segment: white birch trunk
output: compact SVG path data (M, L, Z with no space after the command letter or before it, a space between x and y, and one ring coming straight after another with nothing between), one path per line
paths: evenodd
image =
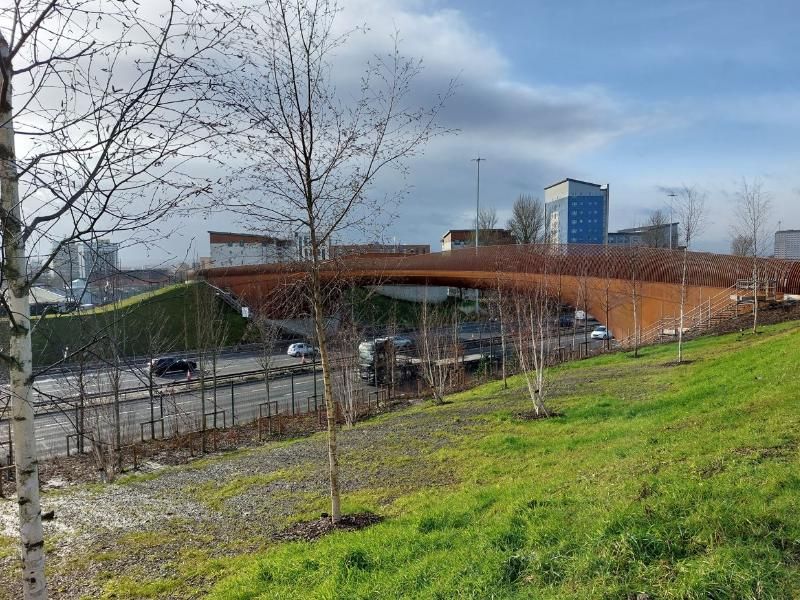
M683 254L682 276L680 292L679 326L678 335L678 355L677 362L682 363L682 347L684 323L684 313L686 290L687 265L688 257L686 247Z
M7 287L7 307L9 311L10 340L9 347L10 362L9 367L14 442L16 447L15 457L21 556L23 575L23 595L26 600L47 598L44 564L45 560L35 436L34 414L31 395L32 385L32 348L25 245L23 240L22 212L19 200L13 122L11 75L12 71L8 44L0 35L0 66L3 76L0 86L5 85L4 93L0 99L0 203L3 227L2 236L5 258L2 268Z
M334 524L341 520L341 509L337 444L336 415L336 405L334 401L330 362L328 354L325 326L324 307L316 253L317 248L315 242L314 247L315 254L312 272L312 292L314 316L314 323L323 375L324 398L326 407L330 490L331 506L331 520Z

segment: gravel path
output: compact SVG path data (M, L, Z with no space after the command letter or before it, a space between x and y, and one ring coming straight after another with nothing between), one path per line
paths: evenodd
M122 576L151 579L186 576L173 559L194 549L216 556L231 556L262 549L299 514L325 510L328 489L326 446L322 434L286 443L269 443L253 449L218 455L122 484L82 486L45 493L42 510L55 512L55 520L45 523L51 596L55 598L99 597L105 580ZM436 450L448 444L474 422L478 415L498 408L496 402L450 404L435 410L409 409L339 432L343 493L367 489L386 491L382 499L388 503L395 495L421 488L453 483L455 476L445 465L431 457ZM16 557L0 558L0 597L17 598L19 593ZM15 502L0 500L0 534L13 539L16 527ZM200 597L211 581L200 579L193 593L186 592L177 597Z

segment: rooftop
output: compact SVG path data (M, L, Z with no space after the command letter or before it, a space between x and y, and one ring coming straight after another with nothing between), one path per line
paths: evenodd
M573 182L593 186L601 189L602 185L598 184L581 180L570 178L566 178L550 185L546 186L544 189L546 190L569 181L569 182Z
M254 243L287 244L293 243L289 240L266 235L245 233L230 232L208 231L210 238L210 243Z

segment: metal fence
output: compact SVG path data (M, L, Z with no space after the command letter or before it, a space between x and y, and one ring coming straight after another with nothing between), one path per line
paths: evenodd
M315 365L313 371L286 370L280 377L267 379L230 379L215 387L204 387L196 381L161 387L151 396L128 396L123 401L97 403L78 398L64 399L41 408L37 417L37 450L41 458L90 454L100 463L104 454L118 456L119 467L131 466L135 468L154 442L175 441L173 448L182 448L191 454L238 443L242 434L260 440L270 436L306 432L324 428L327 417L320 374ZM353 372L349 401L337 404L337 420L359 419L384 408L398 398L423 397L429 393L423 380L417 378L375 388L368 385ZM448 393L501 377L503 357L496 354L500 344L488 339L481 360L469 365L455 357ZM588 339L566 347L554 347L547 353L546 362L549 366L610 350L605 345L597 347ZM0 420L0 483L12 477L13 451L10 419ZM512 352L505 358L506 374L511 375L520 371Z

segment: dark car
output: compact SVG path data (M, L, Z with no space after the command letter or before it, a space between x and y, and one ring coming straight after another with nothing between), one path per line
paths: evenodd
M149 368L154 375L161 377L165 375L182 373L187 375L197 369L197 362L173 357L162 357L154 359L150 362Z

